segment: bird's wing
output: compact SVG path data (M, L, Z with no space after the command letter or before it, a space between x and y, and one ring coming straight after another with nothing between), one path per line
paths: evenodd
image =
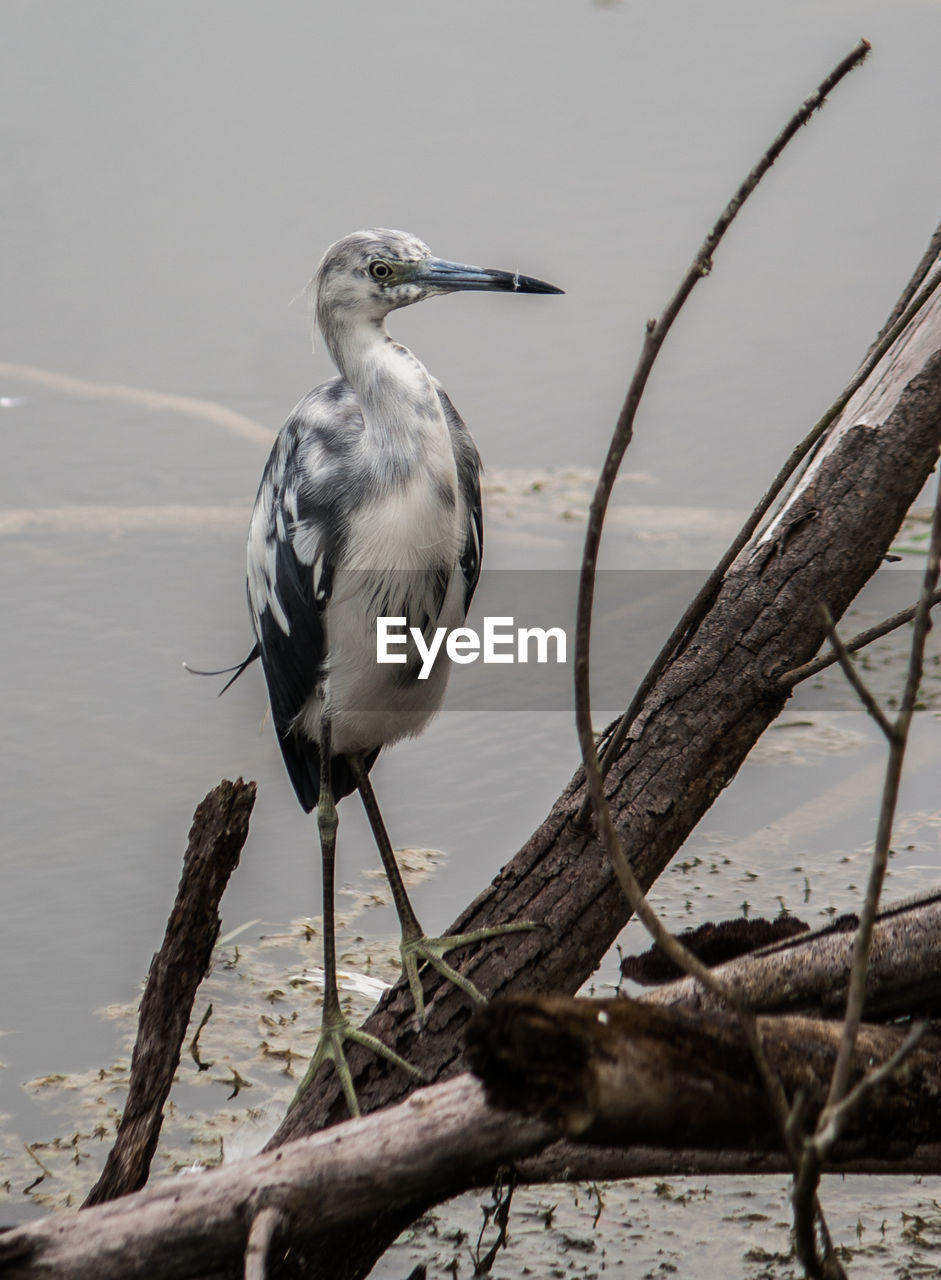
M475 444L462 419L442 387L436 383L436 389L447 421L456 460L458 487L463 499L467 517L466 536L459 563L465 586L464 607L466 617L480 576L483 547L483 523L480 487L480 458Z
M298 405L280 433L268 461L256 499L248 540L248 599L269 691L273 720L280 735L286 732L322 679L327 656L322 615L331 595L334 565L345 533L338 501L342 488L337 479L344 471L344 459L361 420L352 390L338 377L315 389Z

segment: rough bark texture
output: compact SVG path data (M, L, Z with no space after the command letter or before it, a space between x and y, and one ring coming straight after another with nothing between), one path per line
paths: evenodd
M712 608L686 647L668 666L653 689L607 779L607 789L627 854L643 886L652 884L787 701L777 678L812 658L824 638L818 607L823 602L837 620L876 568L936 461L941 440L941 301L936 294L888 352L839 417L769 531L757 538L732 567ZM573 825L585 788L579 769L539 829L448 932L464 932L514 920L536 920L541 928L488 943L457 959L458 965L487 996L521 990L577 991L627 922L628 910L606 857L593 835ZM423 1032L415 1033L408 991L399 983L380 1003L365 1027L422 1069L429 1081L445 1079L461 1069L461 1036L469 1011L462 995L432 975L425 978L427 1021ZM308 1275L335 1280L363 1276L398 1232L428 1202L420 1202L371 1224L371 1231L338 1232ZM335 1080L325 1074L279 1129L272 1147L343 1119L346 1110ZM402 1074L354 1048L349 1059L360 1103L366 1112L403 1097L411 1087Z
M631 1146L637 1143L765 1151L781 1147L781 1138L768 1095L737 1017L730 1013L691 1013L683 1008L662 1008L632 1000L588 1000L554 996L514 996L498 999L475 1013L468 1030L468 1057L494 1105L543 1120L579 1141ZM847 1141L865 1141L867 1154L884 1157L941 1140L941 1037L924 1037L892 1082L873 1089L864 1113L844 1131ZM812 1127L824 1103L842 1032L841 1022L780 1015L757 1020L763 1043L788 1098L803 1097L806 1124ZM863 1025L853 1058L850 1086L897 1053L910 1028Z
M133 1053L128 1095L116 1139L99 1179L86 1199L85 1206L98 1205L144 1186L162 1126L164 1104L173 1081L197 989L207 970L220 926L218 905L244 846L256 792L255 782L223 781L208 794L195 811L177 895L160 951L153 958L140 1008L138 1032Z

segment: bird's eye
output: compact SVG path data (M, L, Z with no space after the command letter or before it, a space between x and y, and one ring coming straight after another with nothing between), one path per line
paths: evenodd
M376 260L371 263L369 267L369 273L373 279L382 282L389 280L392 275L392 268L388 262L381 260Z

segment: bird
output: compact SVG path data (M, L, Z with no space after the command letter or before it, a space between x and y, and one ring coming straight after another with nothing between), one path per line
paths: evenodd
M530 925L516 924L430 939L420 925L403 883L369 776L381 749L421 732L442 704L450 665L439 661L425 679L412 641L404 650L405 662L377 662L377 617L403 618L427 639L440 627L459 627L465 619L480 573L483 542L479 453L445 390L412 352L389 336L385 320L393 310L458 290L558 295L562 290L532 277L435 258L423 242L407 232L378 228L350 234L328 247L310 285L315 325L339 373L304 396L275 440L254 504L247 545L247 593L255 645L236 675L260 657L268 691L272 719L287 773L303 810L317 812L323 883L324 994L320 1038L295 1103L326 1060L332 1061L351 1115L360 1112L343 1046L358 1042L419 1080L419 1071L378 1039L353 1026L340 1007L336 974L334 891L338 801L358 790L387 875L401 930L400 955L420 1025L425 1010L419 968L429 964L476 1002L483 1000L476 988L444 959L448 951Z

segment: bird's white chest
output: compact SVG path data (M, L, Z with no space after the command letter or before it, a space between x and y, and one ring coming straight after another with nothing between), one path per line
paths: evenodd
M418 472L406 482L378 495L358 510L350 525L344 567L352 571L373 570L421 570L436 566L455 564L460 557L464 514L459 508L456 480L444 467L434 472ZM451 457L451 472L455 468Z
M325 708L331 716L336 752L362 751L420 732L443 699L449 669L444 662L425 683L405 678L403 667L377 663L377 617L405 617L409 625L443 625L451 629L463 621L463 583L458 566L465 532L466 513L456 488L448 487L444 476L424 474L373 499L357 516L350 529L341 569L335 574L333 592L324 620L328 651L322 702L315 698L304 711L303 727L309 734Z

